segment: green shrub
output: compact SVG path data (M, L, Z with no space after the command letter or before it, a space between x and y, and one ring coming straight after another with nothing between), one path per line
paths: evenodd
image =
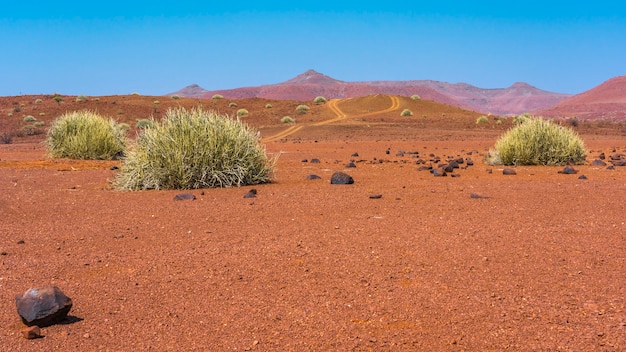
M533 117L528 114L524 114L516 116L513 119L513 124L515 125L519 125L523 124L528 121L532 119L532 118Z
M284 116L280 121L283 123L294 123L295 121L292 117L288 116Z
M233 102L231 102L230 104L229 102L229 107L232 108L238 107L237 106L237 104Z
M138 119L136 123L136 128L140 129L144 129L154 127L155 123L154 124L154 120L150 119Z
M82 102L87 101L87 97L84 95L81 95L77 96L75 101L78 102Z
M412 95L410 98L413 100L417 101L421 99L422 98L418 95Z
M176 100L180 99L180 96L178 95L172 95L170 98L174 100Z
M404 109L401 113L401 116L411 116L413 115L412 111L408 109Z
M327 99L322 96L318 96L314 99L314 103L317 104L322 104L327 102Z
M36 121L36 118L35 117L31 115L28 115L23 118L24 123L25 122L32 122Z
M309 109L311 108L306 105L299 105L296 107L296 111L300 114L304 114L308 111L311 110Z
M63 100L62 97L57 95L58 96L54 96L53 99L53 100L59 104L61 104L59 103Z
M171 109L166 112L162 121L156 122L154 127L146 130L139 136L133 148L129 150L120 171L114 183L117 188L127 190L164 189L190 189L238 186L270 182L276 159L268 159L256 131L241 121L209 111L204 111L201 107L189 110L183 108Z
M479 117L478 117L476 121L476 124L485 124L489 123L489 120L487 116L483 115Z
M219 94L216 94L212 96L212 99L215 100L223 99L224 98L223 96Z
M45 116L45 113L43 112L41 112L37 115L41 116Z
M43 100L39 98L35 100L35 104L40 104L44 101Z
M32 124L36 127L41 127L45 125L45 121L36 121Z
M541 118L528 118L525 122L509 130L496 143L494 149L490 150L487 162L491 164L516 165L562 165L572 161L577 163L585 160L585 144L576 133L570 129Z
M264 107L268 108L268 109L273 107L272 104L266 104L266 106Z
M75 111L63 115L55 120L50 127L46 141L47 148L50 155L55 158L90 159L113 159L119 157L124 153L126 142L125 135L116 126L115 122L111 119L108 120L101 116L93 112L87 111Z
M243 117L248 115L249 113L250 112L246 109L242 109L244 108L240 109L239 109L236 114L238 118L239 117Z

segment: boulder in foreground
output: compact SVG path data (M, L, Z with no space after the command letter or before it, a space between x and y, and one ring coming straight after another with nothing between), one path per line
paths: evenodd
M45 287L28 289L23 295L16 296L16 304L18 312L24 324L28 326L32 326L36 325L40 327L44 327L52 325L61 321L66 317L72 307L72 300L68 297L56 286L47 286Z
M345 173L341 172L335 172L331 177L331 184L352 184L354 183L354 179L349 175Z

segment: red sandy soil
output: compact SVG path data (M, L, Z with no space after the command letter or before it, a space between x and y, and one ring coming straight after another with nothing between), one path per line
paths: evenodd
M47 160L40 135L16 137L13 144L0 145L0 229L0 350L31 351L210 351L243 350L272 351L416 350L439 351L626 351L626 169L576 165L579 175L558 174L561 167L517 167L515 176L503 176L501 168L485 165L481 158L511 123L475 125L478 114L434 103L387 96L375 96L313 105L306 115L293 114L298 102L237 101L238 106L250 109L249 122L260 130L269 154L279 156L274 183L239 188L192 190L197 200L173 201L178 191L119 192L108 184L115 176L111 161ZM70 321L42 329L43 339L25 340L20 335L23 326L15 309L15 296L34 286L58 285L74 302ZM619 126L582 124L577 127L589 150L588 160L625 151L626 141ZM129 122L151 113L153 97L105 97L84 104L102 112L114 105ZM460 177L436 177L419 170L410 151L422 158L472 157L476 165L455 171ZM330 185L330 175L341 170L355 177L354 185ZM23 111L33 108L26 97L0 99L0 111L12 100L24 101ZM46 98L42 104L51 107L42 118L48 119L62 108ZM290 127L276 122L286 112L299 121ZM170 104L193 104L195 100L160 101L159 110ZM21 117L4 118L5 126L21 125ZM259 191L255 199L242 198L251 187ZM403 108L413 109L414 117L399 117ZM305 180L312 173L322 176L322 180ZM78 105L66 97L68 111ZM354 158L357 168L343 167Z

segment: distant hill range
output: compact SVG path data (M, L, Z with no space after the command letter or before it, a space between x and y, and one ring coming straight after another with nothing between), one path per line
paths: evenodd
M536 111L550 107L572 96L571 95L544 91L524 83L516 83L507 88L489 89L480 88L464 83L450 83L428 80L390 81L349 82L338 80L312 70L308 70L300 75L281 83L224 90L208 91L197 85L191 85L169 95L176 95L195 98L210 98L216 94L233 99L256 97L277 100L311 100L318 96L322 96L326 98L347 98L377 94L383 94L407 96L418 95L423 99L430 100L479 112L501 115L519 114L532 111Z
M626 76L619 76L610 79L591 89L563 100L553 106L533 111L534 114L553 118L562 117L577 117L587 120L595 120L602 119L618 121L626 121Z

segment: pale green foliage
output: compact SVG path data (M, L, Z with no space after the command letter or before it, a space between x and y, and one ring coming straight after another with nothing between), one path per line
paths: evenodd
M585 160L585 144L573 130L556 124L551 121L540 118L528 117L526 121L505 133L497 142L487 158L487 162L491 164L516 165L562 165L572 161L577 163Z
M172 95L170 98L174 100L176 100L180 99L180 96L178 95Z
M239 117L243 117L248 115L249 113L250 112L246 109L242 108L243 109L239 109L236 114L238 118Z
M421 99L422 98L418 95L413 95L412 94L411 99L417 101Z
M224 98L223 96L219 94L216 94L212 96L212 99L215 100L223 99Z
M45 126L45 121L36 121L32 124L36 127L40 127Z
M36 121L36 118L35 117L31 115L28 115L23 118L24 123L25 122L32 122Z
M35 104L40 104L44 101L43 100L39 98L35 100Z
M231 102L230 104L229 102L229 107L233 108L237 107L237 104L233 102Z
M513 124L516 125L520 125L532 119L532 116L528 114L523 114L521 115L515 116L513 119Z
M295 121L292 117L288 116L284 116L280 121L283 123L294 123Z
M136 123L136 128L140 129L144 129L154 127L155 122L154 121L153 119L138 119Z
M401 113L401 116L411 116L413 115L412 111L408 109L404 109Z
M327 102L327 99L322 96L318 96L314 99L314 103L317 104L322 104Z
M296 111L300 114L304 114L311 109L310 108L310 107L306 105L299 105L296 107Z
M476 124L485 124L489 123L489 120L487 116L483 115L479 117L478 117L476 121Z
M87 101L87 97L83 95L78 95L80 96L77 96L75 101L78 102L82 102Z
M266 104L266 106L264 107L268 108L268 109L273 107L272 104L268 104L270 103Z
M63 115L54 121L49 129L46 141L47 148L50 155L55 158L88 159L113 159L119 157L125 152L126 140L124 132L117 128L116 123L111 119L107 119L93 112L87 111L75 111Z
M154 127L146 130L139 136L133 148L129 150L120 171L114 183L119 189L130 190L161 189L190 189L238 186L270 182L276 159L268 159L256 131L241 121L198 108L190 109L179 108L168 110L161 122L156 122Z

